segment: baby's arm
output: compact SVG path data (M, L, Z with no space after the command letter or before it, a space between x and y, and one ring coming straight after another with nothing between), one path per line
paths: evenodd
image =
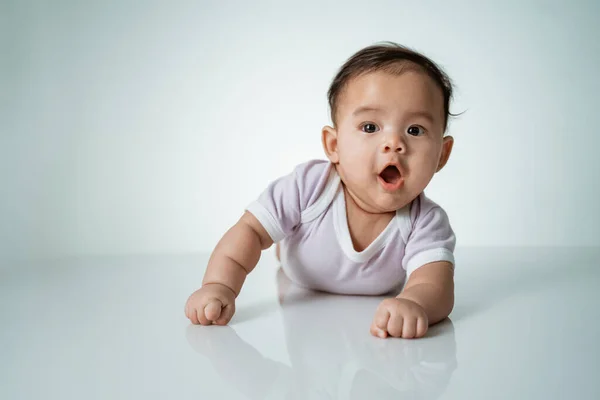
M246 277L254 268L260 259L261 251L270 247L273 243L272 239L254 215L246 211L237 223L229 229L219 242L210 257L201 288L191 295L187 302L185 309L186 316L195 324L207 325L214 323L221 325L227 324L235 312L235 299L239 294Z
M414 271L410 276L404 289L396 298L386 299L379 306L371 327L371 333L380 337L392 336L407 338L416 338L424 336L429 326L446 318L452 310L454 305L454 290L453 267L452 263L445 261L427 263Z
M235 299L238 295L248 273L252 271L258 262L262 250L292 234L301 221L302 214L309 206L315 192L321 190L323 185L329 182L328 178L332 176L329 162L314 160L295 167L294 171L271 182L258 198L247 207L247 211L240 219L224 236L218 244L210 258L201 288L188 299L185 311L188 318L195 324L207 325L213 323L224 325L231 319L235 310Z
M254 269L260 258L261 251L270 247L273 243L269 235L254 215L246 211L240 219L223 237L219 242L211 255L203 281L203 285L214 284L221 284L226 286L238 296L246 276Z
M446 318L452 310L454 305L454 293L453 264L444 261L427 264L416 270L412 273L403 291L397 298L413 301L422 307L427 315L430 326Z

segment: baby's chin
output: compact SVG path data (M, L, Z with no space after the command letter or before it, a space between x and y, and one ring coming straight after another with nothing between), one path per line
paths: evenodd
M390 194L384 193L386 194L380 194L371 199L369 206L371 207L374 212L383 213L388 213L395 212L401 209L411 202L404 198L406 197L399 194L397 195Z
M379 185L366 187L364 186L357 190L353 190L355 186L344 184L351 194L358 206L367 212L375 214L393 213L401 209L411 202L413 200L408 196L410 196L404 188L394 192L383 191Z
M382 203L378 204L378 209L380 209L382 214L383 213L388 213L395 212L405 207L408 204L405 202L400 202L388 203L380 202Z

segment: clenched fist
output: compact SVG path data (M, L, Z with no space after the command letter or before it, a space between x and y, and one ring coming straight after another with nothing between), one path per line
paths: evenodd
M418 338L424 336L428 328L428 318L424 309L418 304L410 300L398 298L390 298L382 301L378 307L370 329L371 334L381 338L385 338L389 335L393 337L410 338Z
M185 308L185 314L193 324L209 325L213 324L220 325L226 325L231 319L235 311L235 294L231 289L224 285L215 283L205 285L190 296L187 301Z

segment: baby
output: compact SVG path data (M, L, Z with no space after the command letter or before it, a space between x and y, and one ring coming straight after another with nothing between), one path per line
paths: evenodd
M186 316L195 324L227 324L235 312L235 301L246 277L258 263L262 251L277 243L283 272L297 285L316 290L349 295L383 295L402 288L399 295L384 299L377 308L370 329L371 334L382 338L389 337L416 338L424 336L429 326L446 318L454 306L454 252L456 240L446 212L423 193L435 173L441 170L447 162L453 146L453 137L444 135L447 127L452 87L448 76L427 57L405 47L390 42L367 47L354 54L339 70L328 91L332 125L322 128L322 145L329 161L310 161L296 167L292 173L271 183L268 187L218 243L210 258L201 288L190 296L185 307Z

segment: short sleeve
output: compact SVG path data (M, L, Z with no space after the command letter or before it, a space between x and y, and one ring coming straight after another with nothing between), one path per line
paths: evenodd
M327 181L330 169L330 162L315 160L297 166L293 172L274 181L266 188L256 201L252 202L246 209L256 217L274 242L279 242L293 232L300 223L302 214L316 199Z
M418 217L406 244L402 265L409 275L423 265L434 262L445 261L452 263L453 267L455 263L454 256L456 241L455 235L451 227L447 213L440 206L434 206Z

